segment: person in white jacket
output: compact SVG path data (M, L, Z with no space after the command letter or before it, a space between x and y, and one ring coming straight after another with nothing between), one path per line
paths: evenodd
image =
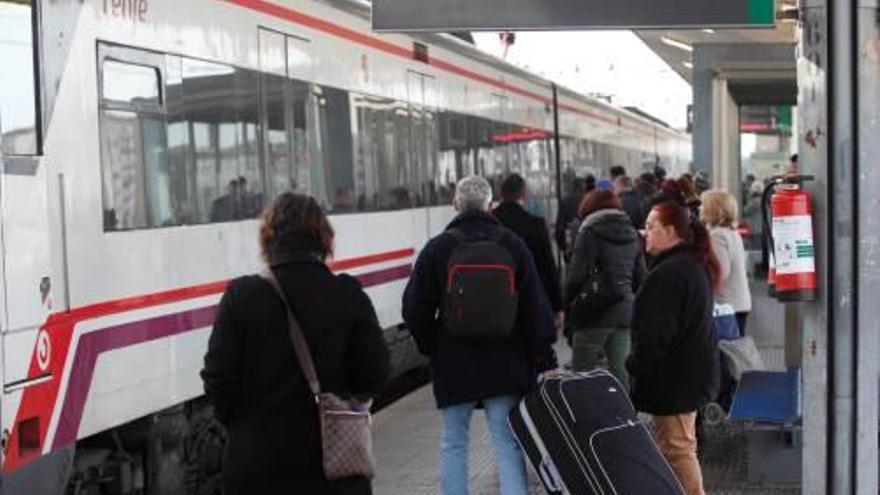
M721 277L720 290L716 295L716 304L730 304L734 309L741 334L745 336L745 329L752 304L746 269L746 255L742 238L736 229L738 222L738 207L734 196L727 192L715 189L704 192L701 196L700 218L709 228L714 248L721 266Z

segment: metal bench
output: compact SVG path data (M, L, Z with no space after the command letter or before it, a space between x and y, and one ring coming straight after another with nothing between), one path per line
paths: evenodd
M747 422L746 431L749 481L757 483L797 484L801 479L801 439L802 431L801 376L799 368L792 368L787 371L764 371L744 373L735 392L729 418L733 421Z

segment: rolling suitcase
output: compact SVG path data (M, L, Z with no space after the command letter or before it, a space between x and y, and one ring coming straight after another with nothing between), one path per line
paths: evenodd
M552 494L591 495L683 495L684 491L672 470L660 453L650 433L639 420L630 399L614 377L604 370L586 373L568 373L542 381L536 391L525 397L509 416L510 425L525 455L537 472L546 490Z

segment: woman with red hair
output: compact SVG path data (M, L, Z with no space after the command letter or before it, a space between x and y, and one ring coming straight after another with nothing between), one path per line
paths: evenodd
M627 365L632 377L632 396L637 409L653 415L659 447L677 475L688 495L703 495L702 476L696 453L697 446L695 424L697 411L716 396L719 381L718 352L712 324L713 294L719 283L720 268L706 228L679 201L665 201L652 207L646 222L646 251L652 255L651 269L635 299L631 329L632 351Z
M577 371L588 371L595 367L602 352L607 357L609 370L621 383L625 389L629 390L629 378L625 363L630 350L630 326L635 292L639 287L645 275L645 262L637 232L616 194L609 190L595 190L586 195L579 208L579 215L583 220L577 235L565 282L565 304L569 309L569 328L572 332L572 366ZM599 284L604 301L600 304L592 304L588 310L578 310L576 302L586 287L595 281ZM600 294L592 294L593 299Z

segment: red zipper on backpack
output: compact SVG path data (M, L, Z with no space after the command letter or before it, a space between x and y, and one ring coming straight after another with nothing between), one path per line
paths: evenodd
M455 265L451 267L448 276L448 283L447 288L451 290L455 274L460 271L477 270L501 270L506 271L509 279L510 295L516 293L515 281L515 277L513 269L506 265L490 264L474 264L472 265Z

